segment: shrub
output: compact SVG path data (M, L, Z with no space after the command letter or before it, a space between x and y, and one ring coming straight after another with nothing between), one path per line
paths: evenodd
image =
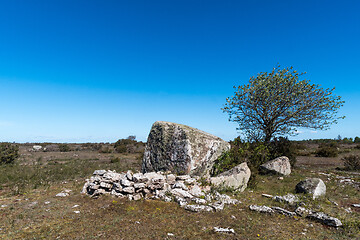
M360 170L360 156L356 155L350 155L342 158L342 160L344 163L345 169L348 170Z
M3 143L0 143L0 164L6 164L13 163L19 156L19 147L16 145L9 143L5 142L1 142Z
M68 144L60 144L58 145L60 152L67 152L71 151L71 150Z
M137 142L134 138L136 137L134 136L130 136L126 139L119 139L114 145L115 151L119 153L135 153L139 152L142 146L142 144L141 142Z
M360 139L357 135L354 139L354 143L360 143Z
M315 152L315 156L318 157L337 157L339 152L338 148L336 144L336 143L333 142L329 144L322 144L320 145L318 150Z
M296 145L287 138L281 137L277 138L275 138L270 144L270 159L274 159L281 156L286 156L288 157L290 161L291 167L294 167L296 162L296 157L298 149L298 148L303 150L304 146L300 144Z

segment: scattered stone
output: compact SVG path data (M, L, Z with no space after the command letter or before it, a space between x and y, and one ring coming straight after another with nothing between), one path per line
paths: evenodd
M230 144L227 142L217 137L210 134L191 127L180 124L159 121L154 123L149 134L145 149L142 165L142 172L161 171L171 171L175 173L181 173L200 176L209 176L209 173L212 168L215 161L222 153L230 149Z
M295 216L296 214L295 212L291 212L285 209L278 207L272 207L273 210L278 213L283 215L290 216Z
M261 165L259 169L261 173L266 174L274 174L289 175L291 172L291 167L289 159L285 156L282 156L270 161L265 163Z
M290 194L288 194L284 196L275 196L274 195L273 200L280 202L283 202L291 205L297 202L299 202L299 198L298 197L294 195L289 193Z
M186 210L194 212L204 212L202 211L208 212L212 212L213 210L213 208L209 206L203 205L185 205L184 208Z
M303 207L298 207L297 209L296 207L295 213L300 216L303 217L305 217L310 214L311 211Z
M191 198L195 197L188 192L182 189L176 188L174 190L173 188L170 192L172 195L177 196L184 198L193 199Z
M308 218L322 223L323 224L334 227L338 227L342 226L342 224L340 220L336 218L332 217L329 216L322 212L312 212L306 217Z
M266 206L250 205L249 208L250 210L263 213L274 213L274 210L271 208L267 206Z
M281 177L278 177L278 180L283 180L285 178Z
M360 208L360 204L352 204L351 206L358 208Z
M224 202L220 201L217 201L217 202L210 204L209 205L209 206L214 208L215 211L219 211L223 210L224 206Z
M1 208L6 208L8 205L3 204L2 206L1 204Z
M214 231L218 233L228 233L235 234L235 233L234 229L228 228L214 227Z
M74 213L79 214L81 212L79 211L74 211Z
M177 181L182 181L187 180L191 178L189 175L180 175L176 176L176 178Z
M273 198L275 196L268 194L262 194L263 197L269 198Z
M167 233L168 236L174 236L174 234L172 233Z
M189 190L187 186L183 183L185 182L179 181L175 183L172 188L179 188L185 190Z
M50 204L50 201L45 201L44 204L46 205Z
M108 171L104 170L95 170L93 174L94 175L98 175L101 176L103 175Z
M65 197L69 196L69 193L63 192L56 194L57 197Z
M27 206L29 207L33 207L37 205L39 203L36 201L32 202Z
M215 177L210 178L211 183L216 186L225 187L229 187L241 192L244 191L247 186L251 173L251 172L246 162L244 162L229 170Z
M79 205L75 205L71 208L75 208L79 207Z
M345 211L348 213L352 213L352 211L350 207L346 208L345 207Z
M136 201L143 199L142 198L142 194L140 193L133 195L133 200Z
M313 200L314 199L318 197L326 194L326 186L323 181L319 178L309 178L300 182L296 185L295 189L297 193L304 193L312 195Z

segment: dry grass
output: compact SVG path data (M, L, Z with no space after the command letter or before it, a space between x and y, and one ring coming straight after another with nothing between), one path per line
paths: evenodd
M298 160L298 166L291 175L280 181L277 176L257 176L258 183L255 189L247 189L236 197L243 202L238 205L226 207L223 212L209 213L194 213L183 210L175 203L168 203L152 200L144 200L136 202L107 196L103 196L98 199L92 199L80 193L85 178L91 176L92 171L96 169L114 169L118 171L130 169L139 170L140 166L139 155L117 155L123 160L116 163L110 163L110 155L106 154L99 156L97 152L89 153L78 158L59 158L75 152L63 153L45 153L39 164L36 160L37 152L32 156L35 161L31 164L26 164L27 168L36 169L37 173L51 169L55 174L53 178L49 177L49 184L34 187L29 185L22 194L15 195L11 190L12 183L2 177L2 188L0 195L0 205L8 205L0 209L0 239L7 239L360 239L360 229L359 210L351 207L352 213L344 211L353 203L357 203L360 198L359 190L352 186L340 184L336 176L340 175L349 176L349 173L333 170L340 163L330 159L331 164L318 164L318 158L311 158L307 161ZM321 177L327 185L327 195L319 200L313 201L304 196L303 200L309 208L323 211L342 220L345 226L339 229L332 228L298 217L287 217L280 215L269 215L253 212L248 209L249 204L263 204L271 206L278 206L293 210L290 206L275 202L261 196L262 193L275 194L283 194L294 191L295 184L306 177ZM216 226L233 228L237 234L233 235L215 233L212 228ZM69 197L55 197L55 195L65 189L72 190ZM0 174L11 174L11 168L7 166L0 170ZM350 175L353 180L360 181L360 176L355 173ZM323 175L320 171L334 174L329 176ZM26 155L20 164L26 163ZM338 206L334 205L331 201L338 202ZM61 168L64 172L61 178ZM46 178L40 174L39 178ZM25 165L16 165L23 168ZM80 207L73 208L74 204ZM173 236L167 234L172 232ZM50 154L59 154L54 156Z

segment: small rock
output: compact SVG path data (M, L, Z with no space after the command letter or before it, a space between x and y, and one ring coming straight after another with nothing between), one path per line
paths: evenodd
M204 199L198 198L193 198L192 201L198 204L205 204L208 202Z
M74 213L79 214L81 212L79 211L74 211Z
M50 201L45 201L44 204L46 205L50 204Z
M250 210L263 213L274 213L274 210L271 208L267 206L266 206L250 205L249 208Z
M235 233L234 229L228 228L214 227L214 231L218 233L228 233L235 234Z
M295 216L296 214L295 212L291 212L285 209L278 207L272 207L273 210L278 213L283 215L290 216Z
M183 183L185 182L179 181L175 183L172 188L180 188L187 191L188 189L189 191L188 187Z
M173 185L171 184L175 184L176 180L176 176L174 174L170 174L166 176L166 179L167 183Z
M269 198L273 198L273 195L267 194L262 194L263 197Z
M297 209L296 207L295 213L298 215L302 217L305 217L311 212L307 209L302 207L298 207Z
M342 224L340 220L336 218L332 217L329 216L322 212L313 212L307 216L307 218L320 222L326 225L334 227L338 227L342 226Z
M192 178L188 175L178 175L176 178L177 181L182 181Z
M131 181L133 181L133 174L131 170L128 170L126 174L127 179Z
M133 195L133 200L137 201L142 199L142 194L140 193Z
M224 209L224 203L220 201L216 202L208 205L212 207L213 207L215 211L220 211Z
M352 204L351 206L358 208L360 208L360 204Z
M64 192L62 192L55 195L58 197L65 197L69 196L69 194Z
M106 172L106 170L95 170L93 174L94 175L100 175L101 176L105 174Z
M75 205L71 208L75 208L79 207L79 205Z
M212 212L213 210L213 208L209 206L201 205L185 205L184 208L186 210L194 212L203 212L201 211Z
M134 185L135 184L127 179L121 179L121 185L125 187L130 187Z
M274 195L273 200L280 202L284 202L289 204L293 204L299 201L299 198L298 197L294 195L289 193L290 194L288 194L284 196L275 196Z
M112 185L108 183L102 182L100 183L100 187L101 187L105 189L111 189L112 187Z
M171 194L175 196L179 196L183 198L187 198L191 199L195 196L192 195L188 192L182 189L176 188L174 190L173 188L170 192Z
M1 204L1 208L6 208L8 205L3 204L2 206Z
M125 193L131 194L135 192L135 191L134 187L126 187L122 189L122 192Z
M172 233L167 233L168 236L174 236L174 234Z

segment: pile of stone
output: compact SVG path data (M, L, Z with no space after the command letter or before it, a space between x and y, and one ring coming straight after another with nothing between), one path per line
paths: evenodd
M210 193L210 186L203 186L199 181L200 177L191 177L188 175L176 175L166 172L133 173L131 170L123 173L118 173L114 171L99 170L95 170L92 177L86 180L82 193L87 194L94 198L98 197L103 194L108 194L119 197L126 197L130 200L151 199L159 199L168 202L175 201L182 207L187 210L196 212L203 211L218 211L223 209L225 204L236 204L240 202L224 194L219 194L218 192Z

